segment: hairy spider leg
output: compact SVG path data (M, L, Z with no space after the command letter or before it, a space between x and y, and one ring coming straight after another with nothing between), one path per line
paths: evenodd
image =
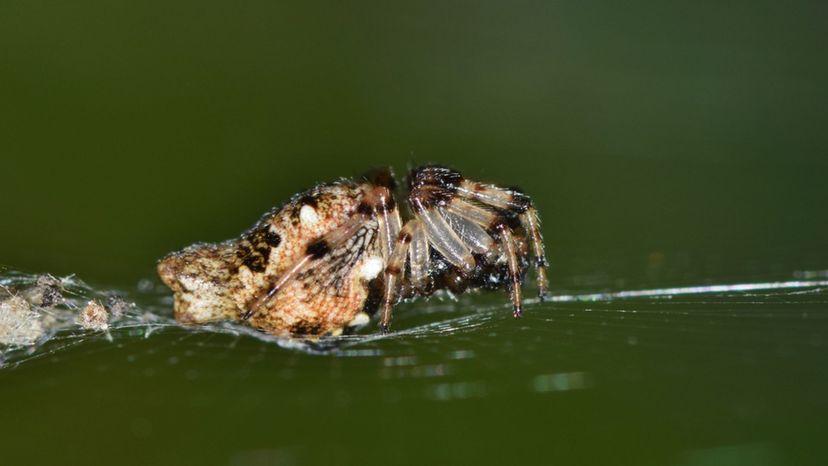
M463 274L469 274L474 270L476 262L470 249L452 228L436 206L428 207L424 204L421 198L416 195L411 199L415 212L422 223L430 244L449 262L460 269Z
M520 217L524 226L530 233L535 262L536 276L539 300L545 301L548 289L547 269L548 263L545 255L544 244L540 229L540 220L536 209L531 205Z
M513 314L516 318L522 316L522 293L520 279L520 272L515 240L508 224L499 212L489 210L474 204L463 198L456 198L450 202L446 209L446 215L465 220L467 224L474 225L485 234L492 245L499 244L497 249L505 255L509 273L509 291L513 306ZM494 239L491 234L484 230L483 226L489 229L498 239ZM466 230L463 236L470 237L468 231L474 230ZM490 247L489 251L495 248Z
M441 209L441 213L446 219L452 228L474 253L481 254L490 259L496 259L497 246L495 241L490 234L485 231L479 224L459 214L453 212L447 209Z
M409 204L417 217L423 222L429 244L449 262L466 275L473 271L476 264L472 252L486 255L488 259L495 259L494 255L505 255L508 268L511 293L515 317L521 316L521 282L520 259L524 253L519 252L513 229L522 225L527 232L534 254L537 254L535 264L538 271L539 294L544 295L546 288L545 260L539 259L543 254L536 213L531 218L526 213L532 205L529 197L517 190L466 180L457 172L446 167L434 166L424 166L411 171L409 175ZM452 205L457 208L453 211L447 208Z
M373 195L376 200L373 204L373 210L377 220L379 228L378 228L381 239L381 250L383 258L386 262L393 252L401 227L401 219L392 194L388 189L380 187L374 189Z
M411 244L409 249L410 279L412 288L417 291L424 293L428 288L430 284L430 277L429 273L430 263L430 259L428 239L425 230L420 222L416 222L412 227L413 232Z
M516 213L521 223L529 233L533 252L539 299L544 300L548 289L548 282L546 270L548 264L545 255L543 240L540 230L540 222L538 214L530 198L519 190L504 188L494 185L463 180L457 188L457 193L466 198L509 212Z
M520 274L514 240L511 231L507 225L503 224L499 224L497 228L501 236L501 240L505 250L509 272L510 280L510 294L513 306L513 316L518 319L522 314L522 294L520 278Z

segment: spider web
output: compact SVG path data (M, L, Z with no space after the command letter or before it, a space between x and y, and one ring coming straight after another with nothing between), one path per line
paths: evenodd
M0 368L10 368L91 341L117 342L150 338L159 333L178 332L183 339L198 335L230 335L233 342L246 338L256 339L268 345L308 353L336 353L342 356L367 356L383 354L376 344L385 339L418 339L477 331L506 314L509 303L480 304L477 296L416 302L417 315L438 314L438 320L405 327L386 335L368 330L362 334L332 337L313 343L295 339L272 337L247 326L229 322L198 326L185 326L176 322L172 314L172 297L164 286L152 280L142 280L132 292L92 287L74 275L60 278L44 275L29 274L9 269L0 269ZM604 330L594 330L596 340L603 339L608 327L629 334L627 343L636 344L633 330L689 317L688 304L694 305L689 330L703 318L716 318L719 325L726 324L717 305L778 302L788 305L805 304L828 305L828 271L796 272L792 280L787 280L579 293L554 295L542 303L537 298L525 300L527 310L541 315L546 308L558 311L546 320L580 325L582 337L590 338L589 325L595 320ZM91 326L83 318L91 303L100 304L107 313L103 325ZM731 311L729 317L751 317L750 311ZM54 303L41 302L50 291L54 293ZM471 309L475 311L457 316L459 309ZM633 303L625 309L624 302Z

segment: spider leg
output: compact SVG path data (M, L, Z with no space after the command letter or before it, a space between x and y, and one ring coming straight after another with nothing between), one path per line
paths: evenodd
M468 274L474 270L476 262L469 248L453 229L437 207L426 207L419 198L414 198L413 202L415 210L424 228L430 244L449 262L460 269L462 273Z
M489 229L501 216L498 212L481 207L463 198L452 199L445 209L447 213L466 219L473 223L478 225L485 229Z
M393 195L394 183L393 174L389 168L383 168L365 174L365 179L370 183L370 187L366 189L365 196L359 209L366 213L371 212L375 215L379 226L378 231L381 238L381 249L383 258L387 260L393 252L394 246L401 228L401 218Z
M535 260L535 265L537 277L538 295L541 301L545 300L548 288L548 281L546 272L547 262L544 250L544 245L540 230L540 220L535 207L530 207L520 216L521 220L531 237L531 243Z
M456 199L451 202L446 209L446 217L465 221L465 228L476 228L477 230L466 230L460 234L468 239L465 240L471 243L469 231L477 231L474 236L479 236L490 252L495 249L496 240L483 229L484 225L496 234L498 238L501 252L505 255L508 269L509 291L513 306L513 314L516 318L522 316L522 293L520 277L520 269L516 247L516 243L510 227L501 214L480 207L462 199Z
M492 206L498 209L517 212L522 212L532 203L528 196L516 189L503 188L495 185L471 181L467 180L463 180L457 187L457 193L466 198L475 200L483 204Z
M517 214L520 221L529 234L535 262L539 299L544 300L548 287L548 283L546 271L547 263L542 236L540 230L540 221L537 211L534 207L530 198L518 190L503 188L494 185L463 180L457 187L457 193L463 198L473 200L498 209ZM476 220L481 220L485 217L486 209L478 208L481 212L476 213Z
M416 222L416 224L412 227L413 231L411 244L408 251L411 277L411 285L414 290L425 291L429 284L429 276L430 258L428 240L425 230L420 222Z
M527 244L535 260L539 296L544 297L547 288L546 263L539 226L539 219L530 198L517 189L512 189L466 180L457 172L446 167L436 166L423 166L410 171L408 179L409 188L408 201L418 220L422 222L429 244L464 275L471 276L476 266L475 253L487 256L484 262L494 263L505 259L508 270L508 280L515 318L522 314L521 281Z
M366 215L357 213L345 223L327 234L307 244L305 255L294 264L289 270L279 277L272 284L266 293L262 293L254 299L241 319L248 320L270 301L288 283L295 278L315 261L325 256L328 252L341 246L350 238L354 236L364 225L366 221Z
M413 234L420 226L418 220L411 220L404 225L398 236L393 252L388 260L385 271L384 295L379 324L379 327L382 332L387 332L390 327L392 308L396 301L399 293L401 283L404 277L406 258L413 238Z
M495 241L490 234L485 231L481 224L465 217L461 214L452 211L448 209L443 209L442 213L452 228L458 235L470 248L474 253L481 254L491 257L495 255L496 246Z
M515 248L515 243L510 228L501 222L497 228L501 236L501 240L506 253L507 263L509 271L510 287L510 295L513 306L513 315L516 319L522 316L522 294L517 254Z

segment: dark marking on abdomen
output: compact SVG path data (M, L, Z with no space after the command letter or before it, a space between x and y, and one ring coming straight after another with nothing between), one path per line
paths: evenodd
M318 205L318 201L316 197L308 195L305 195L300 198L298 202L299 202L299 208L303 205L307 205L317 209Z
M281 236L277 233L272 231L268 228L265 233L263 238L266 244L272 248L278 247L281 243Z
M299 322L290 327L290 332L295 335L318 335L321 331L322 327L319 323Z
M314 259L318 259L324 256L330 252L330 246L327 241L323 239L320 239L310 243L307 247L306 253Z

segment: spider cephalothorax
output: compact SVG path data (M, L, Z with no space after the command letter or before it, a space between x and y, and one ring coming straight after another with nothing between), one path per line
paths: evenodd
M545 257L538 216L529 197L518 190L466 180L457 172L448 168L428 165L416 168L409 173L406 202L411 218L404 225L394 196L395 182L390 169L376 170L356 182L345 180L321 185L295 196L283 206L270 212L238 239L216 244L197 244L163 258L158 267L162 280L175 291L175 315L181 322L200 323L224 319L240 319L274 335L333 336L368 322L370 315L381 309L379 325L383 331L389 329L392 308L399 299L429 295L442 289L457 293L470 289L508 289L515 317L521 316L521 287L531 256L536 267L539 296L546 292Z

